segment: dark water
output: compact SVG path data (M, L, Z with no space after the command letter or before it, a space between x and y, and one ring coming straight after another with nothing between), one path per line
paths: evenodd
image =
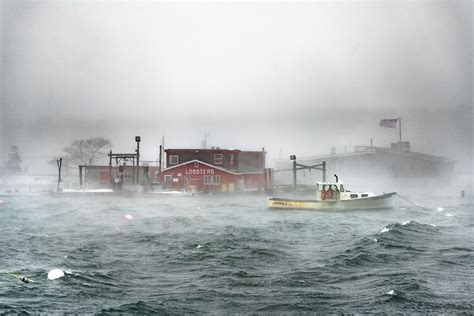
M0 312L13 313L152 313L165 314L238 313L285 314L350 312L355 313L474 313L474 207L455 197L429 201L424 209L405 203L392 210L339 212L294 211L266 210L265 197L89 197L1 197L0 212ZM65 277L53 281L47 279L47 272L58 267L66 272ZM30 277L35 283L25 284L9 276L7 271ZM133 220L124 219L125 214L133 215Z

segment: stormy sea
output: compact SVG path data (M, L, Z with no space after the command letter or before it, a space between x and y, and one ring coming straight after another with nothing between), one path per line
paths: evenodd
M404 313L427 313L474 314L474 207L467 200L456 197L398 199L396 208L390 210L354 211L296 211L267 209L265 195L233 196L160 196L151 194L138 196L101 195L97 196L15 195L0 197L0 313L67 314L223 314ZM64 276L54 280L48 279L48 272L54 269L64 270ZM33 283L22 283L18 276L28 277Z

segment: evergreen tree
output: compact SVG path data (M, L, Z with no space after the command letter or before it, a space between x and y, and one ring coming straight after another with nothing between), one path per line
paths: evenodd
M10 151L8 159L5 166L5 170L7 174L17 174L22 172L21 162L22 164L21 152L17 145L13 145L11 146L10 147Z

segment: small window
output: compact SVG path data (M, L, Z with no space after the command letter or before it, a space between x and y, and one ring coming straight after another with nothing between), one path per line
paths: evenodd
M168 184L172 182L172 175L165 175L164 178L164 183L168 183Z
M219 175L215 175L214 177L213 175L213 184L215 185L219 185L220 183L220 177Z
M352 198L358 198L359 197L358 194L350 194L350 198L354 199Z
M223 164L223 154L214 154L214 164Z
M174 164L178 164L179 160L178 159L178 155L170 155L169 162L170 165Z
M368 194L362 194L361 197L368 197Z
M199 167L199 163L197 162L195 162L194 165L195 168L198 168Z
M343 185L341 183L340 188L340 192L344 192L345 190Z

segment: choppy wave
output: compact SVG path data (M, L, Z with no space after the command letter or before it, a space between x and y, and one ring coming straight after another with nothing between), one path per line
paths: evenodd
M3 238L1 263L3 271L29 276L36 283L28 285L6 276L0 276L0 313L145 314L253 314L418 313L472 313L472 288L474 271L472 217L469 209L450 207L449 211L457 216L447 217L441 212L418 211L409 208L387 212L274 212L261 208L258 196L251 200L226 200L178 199L151 200L123 199L101 202L97 199L89 209L90 201L76 198L59 202L48 199L30 200L14 209L6 202L2 207L4 221L0 223ZM54 282L46 279L47 272L53 268L62 268L67 274ZM133 213L133 220L125 221L122 215L126 212Z

